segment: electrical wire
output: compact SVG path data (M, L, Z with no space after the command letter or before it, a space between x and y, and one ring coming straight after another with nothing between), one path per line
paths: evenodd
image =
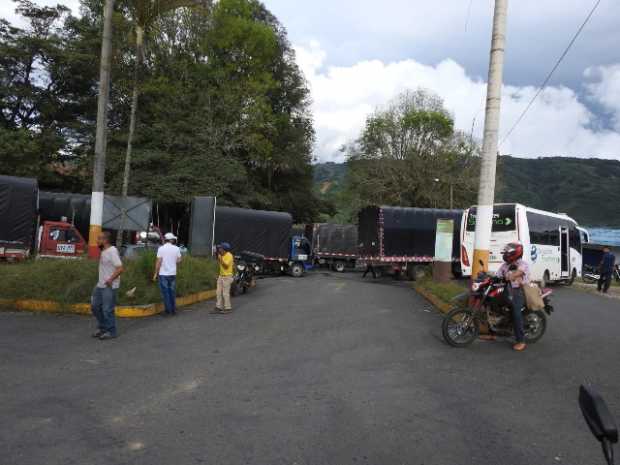
M503 145L523 119L535 101L545 88L553 75L572 47L595 12L602 0L597 0L593 7L573 37L564 51L535 94L519 117L511 128L501 141L500 145Z
M469 5L467 11L465 27L465 31L467 34L468 30L468 26L470 21L472 5L473 4L473 0L470 0Z

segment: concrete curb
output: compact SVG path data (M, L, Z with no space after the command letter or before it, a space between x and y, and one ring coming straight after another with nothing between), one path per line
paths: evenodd
M67 314L90 315L91 311L90 304L80 304L64 305L55 301L25 300L19 300L13 301L4 299L0 299L0 306L25 311ZM162 312L164 307L162 303L153 304L138 306L116 306L116 316L122 318L141 318L153 316ZM210 290L182 297L178 297L176 301L178 307L184 307L208 300L213 299L216 295L216 290Z
M414 290L428 301L434 306L442 313L448 313L453 307L453 306L443 301L429 291L425 289L420 286L414 285Z

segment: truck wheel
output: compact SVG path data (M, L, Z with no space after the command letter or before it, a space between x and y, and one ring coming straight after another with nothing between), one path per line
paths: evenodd
M346 267L346 266L345 262L338 260L340 261L336 261L334 265L334 270L337 272L341 273L345 271Z
M290 270L290 274L294 277L299 278L297 277L302 277L304 273L304 269L302 265L298 263L296 263L291 266Z

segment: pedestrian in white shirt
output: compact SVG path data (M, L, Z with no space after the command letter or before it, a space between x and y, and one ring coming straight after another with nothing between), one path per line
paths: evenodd
M124 270L118 251L111 243L111 236L109 232L105 231L100 233L97 239L97 244L101 252L99 261L98 276L98 282L93 291L91 299L91 310L97 321L97 330L92 336L102 340L112 339L117 337L117 332L115 314L115 309L118 290L120 286L120 276Z
M165 309L164 316L171 316L176 314L176 284L177 266L181 260L181 255L180 248L175 245L177 238L171 233L166 233L164 237L166 243L158 249L157 254L156 269L153 277L153 281L159 280L159 285Z

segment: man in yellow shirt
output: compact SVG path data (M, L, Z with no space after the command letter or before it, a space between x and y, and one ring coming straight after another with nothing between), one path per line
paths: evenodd
M232 311L230 292L234 277L234 258L231 252L230 253L231 247L229 243L223 243L217 246L217 258L219 265L219 274L217 282L217 299L216 306L213 313L226 314L231 313Z

